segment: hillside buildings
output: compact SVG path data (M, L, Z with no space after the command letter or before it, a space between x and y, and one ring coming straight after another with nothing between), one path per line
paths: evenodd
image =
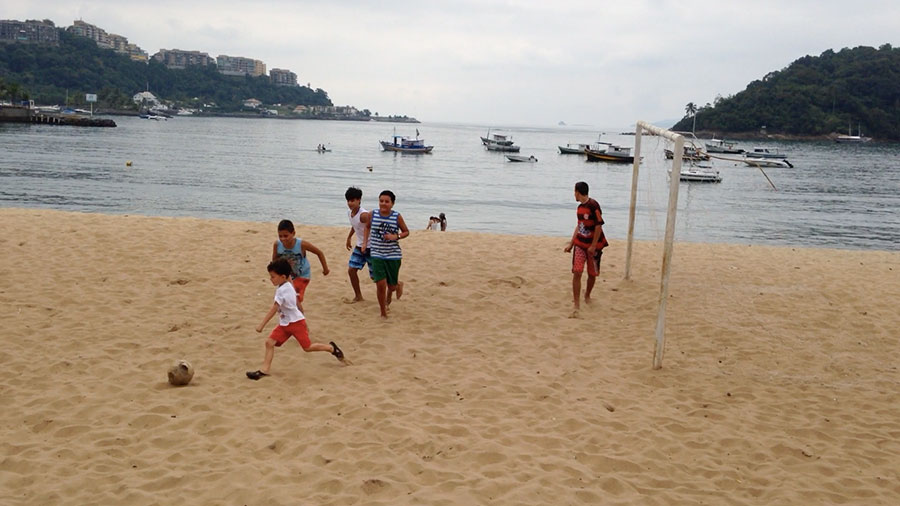
M273 84L280 86L297 86L297 76L295 73L285 69L273 69L270 72L270 79Z
M176 69L183 69L190 65L206 65L215 64L215 59L210 57L207 53L196 51L188 51L176 49L169 50L165 49L160 49L160 51L153 55L153 59L165 65L169 68Z
M49 20L27 20L23 22L16 20L0 20L0 42L13 43L29 43L58 45L59 41L59 37L58 30L53 22Z
M75 20L72 26L68 27L67 31L75 35L88 38L94 40L99 47L113 50L119 53L126 54L133 60L147 62L148 60L148 54L135 44L129 43L127 38L120 35L108 33L103 29L91 24L79 20Z
M256 77L266 75L266 65L262 61L249 58L224 55L219 55L216 60L219 72L223 74L237 76L248 75Z

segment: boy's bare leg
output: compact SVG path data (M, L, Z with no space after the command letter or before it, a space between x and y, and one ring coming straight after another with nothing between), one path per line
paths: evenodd
M387 318L387 310L388 290L387 281L383 279L376 282L377 292L377 296L380 308L381 316L383 318Z
M353 301L355 302L364 301L363 296L361 292L359 281L358 273L357 269L350 267L348 270L348 275L355 294Z
M396 285L397 299L399 300L402 296L404 283L401 281Z
M573 279L572 284L573 294L574 310L577 311L580 309L581 278L581 273L573 273Z
M596 276L592 276L588 275L584 297L585 302L589 304L591 303L591 298L590 296L596 280Z
M275 347L275 342L272 338L267 338L265 342L265 355L263 363L259 370L263 373L268 375L270 370L271 365L273 360Z
M307 348L303 350L306 352L316 352L318 351L331 353L333 355L340 361L345 365L351 365L350 361L345 359L342 351L338 349L336 344L313 343Z

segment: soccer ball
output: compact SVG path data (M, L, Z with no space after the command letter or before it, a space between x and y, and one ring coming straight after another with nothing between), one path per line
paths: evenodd
M194 374L194 370L191 364L185 360L179 360L168 369L168 382L174 386L183 386L189 384Z

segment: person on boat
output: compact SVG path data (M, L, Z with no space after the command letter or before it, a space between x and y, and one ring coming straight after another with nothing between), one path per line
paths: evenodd
M580 306L581 284L581 277L586 263L588 268L588 278L584 298L586 303L592 302L590 297L598 274L603 250L608 244L602 228L604 223L600 206L597 201L589 197L589 185L584 181L576 183L574 190L574 197L579 204L577 210L577 223L572 238L563 251L572 252L573 294L574 310L571 317L578 317Z

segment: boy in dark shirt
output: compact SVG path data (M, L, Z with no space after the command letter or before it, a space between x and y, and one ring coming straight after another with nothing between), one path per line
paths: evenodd
M572 260L574 309L571 317L577 317L580 309L581 277L586 263L588 268L588 279L584 296L585 303L590 303L590 296L598 274L602 251L608 244L602 229L603 222L601 209L597 201L589 197L589 185L585 182L577 182L574 191L575 200L579 202L577 210L577 223L572 238L564 251L573 253Z

